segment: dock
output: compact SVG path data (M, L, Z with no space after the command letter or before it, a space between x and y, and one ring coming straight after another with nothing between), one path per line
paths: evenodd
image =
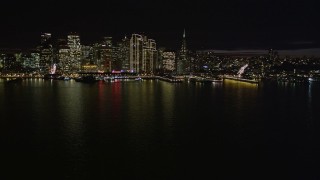
M227 79L237 81L250 83L254 84L258 84L260 82L258 80L254 79L247 79L239 77L227 76L223 76L224 79Z

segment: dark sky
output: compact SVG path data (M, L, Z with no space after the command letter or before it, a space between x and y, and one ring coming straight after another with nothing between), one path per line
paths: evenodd
M105 0L101 1L88 0L84 2L52 0L48 0L41 3L31 1L23 2L13 0L6 2L1 2L0 8L0 48L14 48L33 47L39 43L41 32L51 32L55 38L64 37L70 32L80 32L82 43L89 43L97 41L103 36L112 36L117 40L127 34L144 32L147 36L156 40L158 45L174 49L179 47L183 29L186 28L188 46L192 49L241 49L245 48L256 49L272 48L276 49L299 48L309 48L320 47L320 11L316 1L308 0L295 1L289 0L206 0L188 0L184 1L170 0L153 1L149 0L124 0L113 1Z

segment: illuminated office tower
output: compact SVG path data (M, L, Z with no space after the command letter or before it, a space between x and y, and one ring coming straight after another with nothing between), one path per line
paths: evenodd
M140 35L136 34L132 34L132 36L130 40L130 69L133 73L134 72L140 73L141 71L141 67L143 55L143 37Z
M99 70L103 70L101 68L101 63L100 59L101 61L100 54L100 48L101 44L99 43L94 43L92 46L92 59L94 64L96 64Z
M161 48L158 48L157 52L158 56L156 64L156 69L154 70L158 73L162 73L164 72L163 63L163 53L165 52L165 48L163 47L159 47Z
M121 65L121 69L126 71L130 70L130 40L125 36L119 44L118 43L119 49L119 60Z
M50 68L53 63L53 53L52 42L51 33L44 33L42 34L41 35L40 53L40 63L39 61L40 72L45 74L48 73Z
M174 71L175 69L175 53L173 52L164 52L163 51L162 56L163 69L165 73L169 73Z
M132 34L132 36L130 40L130 70L134 72L141 73L153 73L154 69L154 65L157 56L156 45L155 41L151 39L147 39L147 37L145 36L140 35L136 34Z
M122 66L121 62L120 47L118 42L116 45L112 47L112 71L119 71L123 68L121 68Z
M10 72L15 71L14 67L15 69L16 60L14 54L9 53L7 54L2 54L1 56L2 66L1 64L2 68L2 71L6 72Z
M72 66L71 62L70 53L70 48L69 48L66 40L64 39L59 39L58 42L58 62L59 60L58 66L58 70L62 72L63 73L69 73L70 71L71 66Z
M27 68L28 70L32 70L31 69L36 71L40 68L39 67L40 54L36 52L30 52L32 53L26 52L28 53L22 53L21 56L20 64L21 64L23 68Z
M51 40L52 36L51 38L51 33L42 33L41 36L41 45L43 45L47 43L47 44L51 44L52 43Z
M15 58L17 63L18 63L22 64L23 62L22 63L23 59L23 54L20 52L16 53L14 53Z
M104 37L102 42L100 46L100 61L101 65L100 67L103 71L107 72L111 72L112 71L113 53L112 37Z
M93 61L93 48L90 46L86 46L82 45L81 50L81 60L82 62L80 63L85 64L87 63L92 64L96 64Z
M177 64L177 74L185 74L189 72L190 71L189 62L188 52L186 44L186 37L185 30L184 30L182 42L182 45L178 55Z
M103 37L102 45L108 47L112 47L112 37Z
M157 57L157 53L155 40L151 39L147 39L146 36L144 40L143 52L142 67L142 71L149 74L153 74L155 68L155 64Z
M22 53L20 59L21 57L20 62L23 68L31 68L31 57L30 53Z
M31 66L30 64L31 68L38 69L39 68L40 58L40 54L37 52L31 52Z
M98 71L98 67L95 60L94 59L94 48L91 46L85 46L83 45L81 49L82 53L81 62L81 71L86 72L96 72Z
M71 34L67 36L67 43L70 50L70 67L69 67L71 72L76 72L80 70L81 60L81 51L80 36L77 34Z

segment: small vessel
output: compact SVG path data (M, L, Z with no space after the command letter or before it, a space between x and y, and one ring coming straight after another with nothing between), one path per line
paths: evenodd
M68 76L65 76L63 80L66 81L68 81L72 79Z
M310 82L320 82L320 77L316 76L318 77L315 76L313 77L309 77L308 80Z
M102 79L106 82L114 82L116 80L114 79L116 78L107 76Z
M142 81L142 78L140 77L135 78L136 81Z

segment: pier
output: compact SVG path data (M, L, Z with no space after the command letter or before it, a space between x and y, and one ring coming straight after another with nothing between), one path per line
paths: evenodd
M260 82L258 80L254 79L247 79L239 77L229 76L225 75L224 77L223 75L223 79L235 80L236 81L245 82L254 84L258 84Z

